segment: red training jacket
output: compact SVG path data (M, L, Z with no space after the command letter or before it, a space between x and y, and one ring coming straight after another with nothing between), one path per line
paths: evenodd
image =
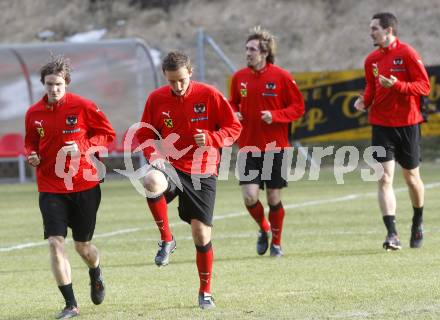
M25 119L25 145L27 156L34 150L40 157L40 164L36 167L38 192L63 193L77 192L90 189L97 185L99 181L87 181L83 175L84 170L89 169L93 175L96 174L96 168L86 160L85 153L91 146L107 146L115 137L115 133L111 125L101 110L93 102L82 97L71 93L66 93L62 99L55 104L48 104L46 95L39 101L28 109ZM55 170L56 158L59 151L67 141L75 141L81 153L77 175L72 178L73 190L69 190L64 183L64 179L57 176ZM68 156L65 167L68 168L70 156Z
M288 137L288 124L302 117L305 109L303 97L291 75L283 69L272 64L267 64L265 68L257 72L248 67L237 71L232 78L230 94L230 103L234 110L241 113L243 117L242 123L243 127L242 133L238 141L239 147L250 146L255 146L263 151L267 150L266 145L271 142L276 142L276 148L283 148L289 146ZM261 119L261 111L268 110L272 113L273 122L269 125Z
M137 138L141 144L151 139L152 141L162 139L160 144L156 147L152 143L143 149L146 159L151 162L157 157L167 158L174 167L184 172L192 174L217 174L218 164L220 159L219 148L231 145L238 137L241 131L241 125L225 97L215 88L206 84L191 81L184 96L176 96L168 85L153 91L147 99L141 121L153 127L159 132L160 138L151 128L142 128L137 131ZM197 128L207 135L206 148L210 151L202 153L203 148L197 148L193 137L197 132ZM182 151L187 148L186 152Z
M412 125L419 123L423 121L422 115L420 109L420 96L425 96L429 95L430 89L430 84L426 70L418 53L411 47L408 44L402 43L397 39L387 47L377 49L369 54L365 61L366 88L364 95L364 100L365 106L369 108L369 124L392 127L398 127ZM392 75L398 79L396 83L390 88L385 88L379 84L379 75L383 75L388 78Z

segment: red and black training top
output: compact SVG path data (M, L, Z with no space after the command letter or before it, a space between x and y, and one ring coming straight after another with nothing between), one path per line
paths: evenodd
M230 94L230 103L234 110L241 113L243 117L242 123L243 127L242 133L238 141L240 148L246 146L256 146L262 151L267 150L267 145L272 142L276 143L275 148L284 148L289 146L288 137L288 129L289 123L298 119L303 115L305 110L303 97L290 73L283 69L272 64L267 64L261 71L255 71L248 67L237 71L232 78ZM261 111L267 110L271 111L273 123L268 124L261 119Z
M422 122L423 120L420 108L420 97L429 95L430 89L430 83L426 70L418 53L409 45L401 42L397 39L387 47L377 49L370 53L367 57L364 64L366 81L366 87L364 95L364 102L366 107L369 108L369 120L370 124L390 127L398 127L412 125ZM392 75L397 78L397 82L390 88L386 88L380 85L379 80L379 74L388 78Z
M176 169L192 174L217 174L218 164L220 159L219 148L233 144L240 134L241 130L241 125L226 98L214 87L195 81L190 81L189 87L183 96L176 96L168 85L157 89L150 94L146 102L144 111L141 120L146 126L139 129L136 135L141 144L147 142L143 152L147 160L151 162L157 157L167 158ZM198 148L195 143L194 135L200 131L206 134L206 147ZM161 140L157 147L152 143L148 143L147 141Z
M36 167L38 192L63 193L77 192L90 189L97 185L99 181L86 181L84 171L88 169L92 175L96 175L96 169L91 160L86 158L86 153L89 148L95 146L106 146L115 139L115 133L110 123L100 108L93 102L73 93L67 93L56 104L49 104L46 96L28 109L25 118L25 148L28 156L34 150L40 157L40 164ZM57 154L67 141L75 141L81 154L77 173L72 177L73 189L68 189L64 183L64 179L57 176L55 169ZM64 168L68 168L70 162L68 157Z

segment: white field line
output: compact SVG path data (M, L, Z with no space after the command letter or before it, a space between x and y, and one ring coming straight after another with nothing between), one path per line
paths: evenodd
M300 203L283 205L285 209L289 209L333 203L351 201L359 198L376 196L377 192L369 192L371 193L356 194L352 194L336 198L308 201ZM47 245L47 241L40 241L38 242L30 242L7 247L0 247L0 252L7 252L29 248ZM133 228L117 230L116 231L94 235L94 238L105 238L123 234L127 234L155 228L155 226L148 228ZM214 216L214 220L221 220L246 215L249 213L241 211L243 212L237 212L227 213L223 215ZM440 187L440 182L425 185L425 189L430 189ZM186 225L186 222L180 221L175 223L170 224L170 227L174 227L184 225ZM394 189L396 193L407 191L406 187ZM221 238L217 236L216 238Z

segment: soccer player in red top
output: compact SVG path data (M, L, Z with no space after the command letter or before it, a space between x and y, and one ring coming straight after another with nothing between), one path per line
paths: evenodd
M422 220L424 201L424 185L419 174L420 152L420 124L423 120L420 108L421 96L429 95L430 85L426 70L419 55L414 49L397 38L397 19L392 13L378 13L373 16L370 25L370 34L377 49L370 53L365 60L365 70L366 86L364 94L357 99L354 106L358 110L369 110L369 121L372 126L372 145L382 147L386 150L384 155L375 154L375 159L382 164L384 174L378 182L378 198L380 208L387 231L387 235L383 247L387 250L397 250L402 248L395 225L396 205L396 198L392 187L396 161L400 164L404 178L408 187L413 209L413 216L410 243L410 248L418 248L422 246L423 238Z
M200 282L198 301L201 309L215 308L211 293L211 283L213 259L213 251L211 243L211 232L219 157L219 148L232 145L241 132L241 125L225 97L217 90L211 86L190 80L192 69L190 59L182 52L170 52L163 60L162 69L168 84L152 92L147 100L142 118L143 127L136 132L140 143L147 146L142 150L152 169L144 176L144 185L147 192L147 202L161 235L161 239L155 261L158 266L168 265L170 254L176 249L176 242L172 234L168 223L167 204L178 195L179 201L178 211L180 218L191 225L192 235L196 249L196 261ZM156 146L150 142L155 140L159 142Z
M57 319L71 318L80 314L72 287L71 268L65 252L65 238L67 234L67 227L71 228L76 251L88 266L91 286L91 298L94 304L101 304L104 298L105 291L98 250L91 242L95 227L97 211L101 200L101 194L97 170L90 156L115 139L115 132L100 108L91 101L72 93L67 93L66 89L70 81L70 61L61 56L54 58L40 69L40 73L45 92L44 97L28 109L25 119L25 146L29 164L35 167L39 194L39 203L44 225L44 238L48 239L52 271L59 288L65 300L65 308L57 315Z
M238 162L241 188L245 206L260 228L257 243L257 252L260 256L265 254L269 246L270 230L272 234L270 250L270 256L279 257L283 255L281 248L281 235L283 226L284 210L281 200L281 189L287 186L286 178L287 174L282 172L283 149L289 146L288 135L288 124L304 115L304 103L303 98L295 82L289 72L274 65L275 55L275 38L266 30L256 27L251 32L246 41L246 49L247 67L236 72L232 78L230 94L230 102L237 114L243 126L243 130L238 142L240 149L238 156ZM266 192L269 208L269 223L266 219L263 206L259 200L259 189L264 189L265 184L267 188ZM252 177L250 171L258 171L257 175Z

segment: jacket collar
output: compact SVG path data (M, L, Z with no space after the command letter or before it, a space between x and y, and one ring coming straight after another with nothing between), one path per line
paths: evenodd
M400 46L400 42L398 38L396 36L395 40L386 47L384 48L379 48L380 52L385 53L389 52L394 50Z
M42 99L46 110L53 110L67 103L67 93L65 93L65 95L59 100L55 102L51 103L48 100L47 94L44 95L43 99Z
M269 68L270 70L271 64L272 63L266 63L266 64L262 69L258 70L258 71L251 68L250 68L253 74L259 75L264 74Z

